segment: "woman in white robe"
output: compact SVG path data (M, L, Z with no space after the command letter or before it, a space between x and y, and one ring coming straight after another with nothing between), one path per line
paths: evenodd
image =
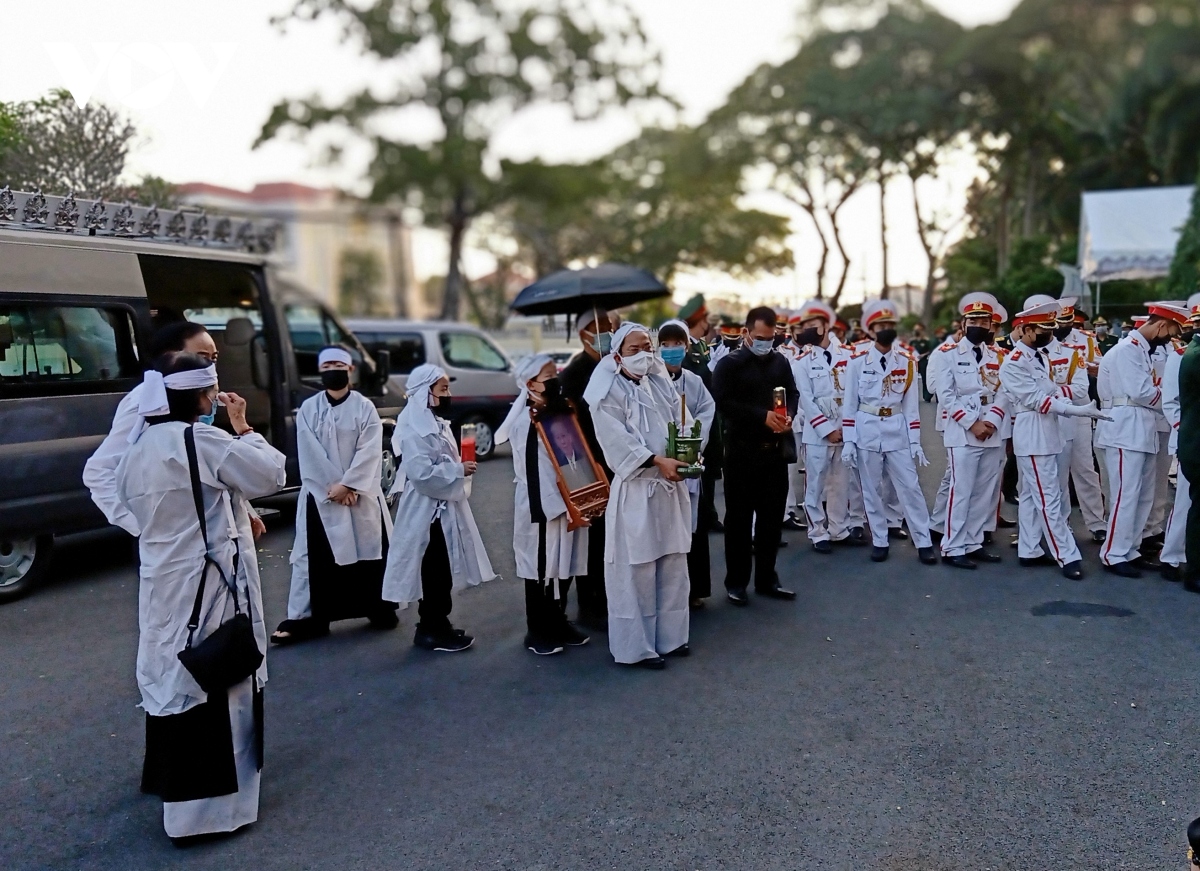
M716 412L715 402L700 376L682 367L690 342L690 335L684 322L680 320L671 320L660 326L658 333L659 353L677 393L686 404L688 413L701 423L701 452L707 448ZM704 600L711 596L711 568L708 531L698 529L702 482L701 478L688 478L685 482L691 498L692 514L691 527L692 537L687 559L690 585L689 604L693 610L704 607Z
M590 638L566 621L565 598L569 580L588 571L588 529L569 530L568 508L558 487L554 463L533 422L534 414L575 417L573 409L561 393L555 362L545 354L520 359L513 372L521 391L497 434L497 444L511 442L515 479L514 500L514 553L518 576L524 580L527 623L526 648L538 655L561 654L566 647L586 644Z
M468 503L468 478L475 473L476 463L462 461L449 421L433 412L447 413L451 399L450 382L444 370L430 363L416 367L407 379L407 402L397 421L392 444L401 461L394 492L399 494L393 533L396 546L390 547L383 585L383 599L404 605L417 600L419 619L413 644L426 649L447 652L466 650L474 643L472 637L454 628L449 619L452 608L451 590L474 586L495 577Z
M376 629L396 628L395 604L382 600L382 582L392 522L381 486L383 426L374 404L349 386L354 361L346 349L332 345L319 353L319 371L326 389L304 401L296 417L297 441L301 489L297 504L296 535L290 559L292 570L287 618L272 635L272 643L284 644L328 634L330 621L366 617Z
M608 602L610 650L616 662L655 669L665 668L665 657L688 655L689 585L686 555L691 543L691 502L689 492L676 471L683 463L665 456L668 422L678 417L678 396L660 359L654 356L648 328L627 322L614 335L613 352L599 362L584 396L591 410L598 440L614 478L606 512L605 581ZM691 426L691 414L685 415L685 426Z
M189 424L193 426L210 555L235 585L243 612L248 608L259 650L265 651L266 640L255 546L245 500L276 493L286 482L285 457L245 424L245 401L233 394L217 394L215 368L194 355L178 354L163 357L157 365L165 374L147 372L139 410L151 425L135 429L135 439L116 470L117 497L139 527L140 574L137 679L147 717L147 743L142 790L163 797L165 831L173 838L232 831L257 820L262 748L262 688L267 678L265 662L255 673L219 698L204 692L177 657L187 644L189 622L206 554L195 506L184 437ZM199 644L235 612L230 590L210 569L205 586L199 624L192 643ZM210 425L218 397L227 407L237 438Z

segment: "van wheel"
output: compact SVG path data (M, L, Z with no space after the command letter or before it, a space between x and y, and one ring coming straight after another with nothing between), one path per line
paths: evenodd
M392 427L385 427L383 442L381 477L381 485L388 507L393 507L399 496L390 496L389 494L398 474L399 460L393 451L391 443Z
M21 538L0 537L0 603L16 600L30 591L44 576L50 562L53 545L53 537L49 535Z
M463 424L474 424L476 428L476 461L484 461L491 459L495 452L495 431L490 421L478 416L473 416L462 420Z

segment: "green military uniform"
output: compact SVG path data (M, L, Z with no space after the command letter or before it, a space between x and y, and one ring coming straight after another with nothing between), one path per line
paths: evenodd
M1200 336L1196 336L1188 346L1180 363L1179 378L1180 407L1181 411L1178 435L1177 458L1182 472L1189 482L1200 482ZM1200 592L1200 492L1195 491L1187 517L1186 546L1187 574L1184 587L1193 592Z
M699 529L706 531L722 528L715 506L715 495L716 481L720 479L723 462L723 449L722 426L717 419L711 428L708 445L705 450L705 471L702 478L701 499L699 507ZM712 390L711 351L707 342L689 335L689 344L682 366L700 376L706 388ZM703 294L696 294L680 309L678 317L688 325L690 330L693 324L709 321Z

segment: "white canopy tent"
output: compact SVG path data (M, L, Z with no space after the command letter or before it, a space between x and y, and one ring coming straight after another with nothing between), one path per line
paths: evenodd
M1168 275L1181 230L1189 215L1194 186L1171 187L1092 192L1083 193L1079 245L1079 262L1082 281L1092 283L1120 280L1152 279Z

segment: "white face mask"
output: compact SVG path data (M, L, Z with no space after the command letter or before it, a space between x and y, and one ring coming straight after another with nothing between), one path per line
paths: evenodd
M631 376L638 378L644 377L649 371L655 360L654 355L643 351L635 354L631 356L622 358L621 365Z

